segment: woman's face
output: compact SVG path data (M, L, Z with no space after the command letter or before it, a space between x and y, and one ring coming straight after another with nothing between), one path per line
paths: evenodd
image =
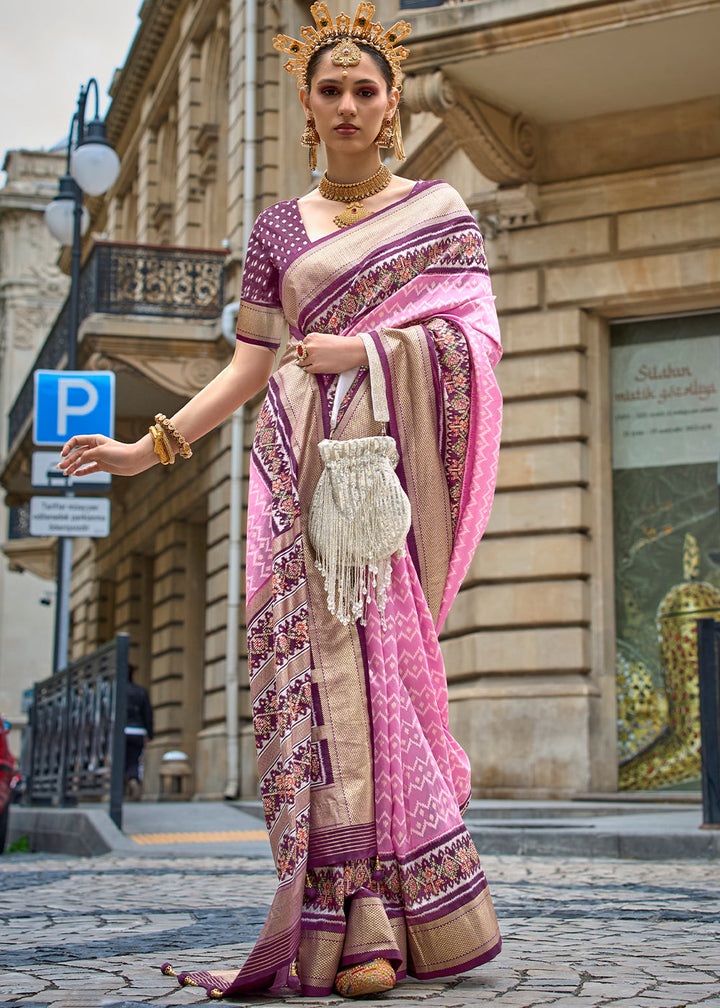
M345 68L333 65L330 56L332 50L328 50L319 58L309 91L301 90L301 100L306 111L312 114L319 134L327 149L341 153L356 154L369 148L374 142L386 119L392 118L400 96L396 89L389 89L373 58L364 52L358 66Z

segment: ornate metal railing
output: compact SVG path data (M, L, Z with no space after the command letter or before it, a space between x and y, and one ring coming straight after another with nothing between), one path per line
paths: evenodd
M97 242L80 275L80 323L92 313L212 319L222 314L225 252L104 242ZM69 298L61 309L10 411L8 421L8 447L12 446L31 414L33 406L33 374L36 369L60 369L67 352L69 332Z
M124 245L113 243L97 243L93 255L93 265L96 272L96 304L92 310L105 313L155 315L206 319L217 318L223 311L223 269L226 253L158 246Z
M121 828L124 763L126 700L129 638L127 634L119 634L116 639L85 658L71 663L65 670L35 685L33 705L30 715L31 737L29 770L25 800L31 804L72 805L83 799L109 799L111 819Z
M716 827L720 826L720 622L710 618L698 619L698 658L702 769L703 825Z

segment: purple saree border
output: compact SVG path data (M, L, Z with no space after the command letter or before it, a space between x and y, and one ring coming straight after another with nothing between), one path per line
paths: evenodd
M277 431L281 433L281 439L285 457L288 461L292 473L297 485L298 469L297 460L292 448L292 428L290 419L279 400L279 387L276 380L270 379L267 396L272 407L273 415Z
M417 250L418 234L422 234L422 245L426 246L457 237L459 230L469 230L479 234L474 218L466 213L459 212L454 216L435 221L418 222L418 226L408 234L380 244L373 249L372 263L366 262L365 269L376 270L389 259L395 260L403 255L411 254ZM343 299L357 281L357 274L332 283L320 294L309 300L299 315L298 324L300 331L310 330L315 324L314 320L322 317L332 304ZM445 264L441 260L425 265L424 271L429 275L451 275L458 270L457 264ZM463 265L464 272L476 272L485 278L490 275L483 255L484 267L479 263ZM289 263L283 271L283 277L289 267Z
M345 828L337 826L330 827L318 837L311 835L308 860L308 866L312 868L343 864L347 861L358 860L374 856L377 848L375 822Z
M436 900L420 908L414 908L410 905L406 904L404 908L405 917L408 922L418 922L427 923L443 918L449 913L460 909L467 904L469 898L473 898L485 891L489 891L489 886L482 870L478 868L478 874L472 879L468 880L467 886L456 892L445 896L438 896Z
M334 777L330 752L330 746L327 739L322 738L311 742L311 751L317 759L319 775L315 780L314 766L311 775L310 786L314 788L321 788L330 785L334 782Z
M421 857L428 855L439 847L445 845L465 833L470 838L469 833L464 823L460 822L457 826L450 830L431 839L431 840L417 848L410 855L401 855L397 854L393 855L397 861L399 865L405 867Z
M251 338L240 332L236 332L235 339L237 341L260 347L267 350L275 355L275 350L269 347L267 342ZM252 304L260 304L256 302L252 302ZM258 305L262 307L268 307L266 306ZM269 306L274 308L276 306Z
M413 962L412 975L421 980L425 980L436 979L447 976L456 976L460 974L465 973L495 958L501 950L502 946L502 940L499 934L497 942L490 948L476 957L473 957L459 965L440 970L434 970L422 971L416 968Z
M272 940L263 946L258 955L258 949L262 940L262 934L247 960L225 992L232 993L265 989L277 983L286 984L290 968L296 957L300 934L300 919L298 918L297 924L286 931L274 934ZM267 962L268 958L273 964L270 968ZM261 959L258 964L253 959ZM264 981L274 981L270 985Z
M289 419L286 417L279 401L279 389L276 377L272 376L268 384L265 403L262 408L258 422L259 428L265 409L270 409L273 415L275 435L282 446L283 455L292 476L292 486L297 488L298 480L297 460L292 449L292 430ZM263 482L269 494L273 496L273 481L254 442L251 452L251 459L256 474ZM296 515L285 516L286 525L280 528L277 517L278 508L272 507L272 526L274 535L280 535L290 528L296 519ZM300 508L299 501L295 495L295 509L298 515Z

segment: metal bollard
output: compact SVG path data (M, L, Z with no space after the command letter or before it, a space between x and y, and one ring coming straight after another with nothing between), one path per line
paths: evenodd
M701 738L703 817L703 828L720 828L720 622L710 618L704 618L697 620L698 647L699 697Z

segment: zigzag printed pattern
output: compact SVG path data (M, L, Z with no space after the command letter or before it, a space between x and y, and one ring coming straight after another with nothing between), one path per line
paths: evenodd
M442 836L463 824L458 807L470 791L470 768L466 755L449 733L445 674L434 625L412 562L406 557L393 559L392 579L385 611L385 628L373 601L365 634L368 663L374 737L376 824L380 854L394 852L397 857L408 856L432 839Z
M248 521L246 547L246 594L249 602L272 575L273 540L271 515L272 497L268 486L258 469L253 455L250 460L249 471L248 514L253 516L252 522Z

